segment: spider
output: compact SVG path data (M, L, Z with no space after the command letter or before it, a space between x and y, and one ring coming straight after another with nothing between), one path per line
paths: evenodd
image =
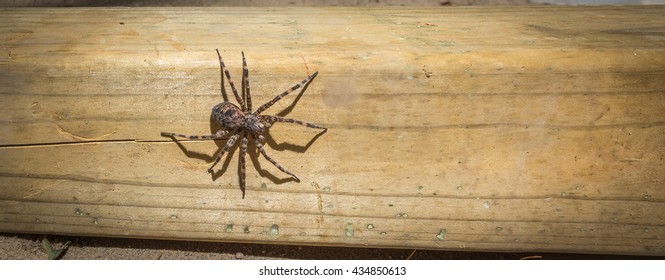
M161 132L161 136L173 138L177 137L189 139L212 140L222 140L224 136L231 135L208 169L208 173L213 173L213 168L228 151L240 140L239 170L239 182L244 199L246 186L245 156L247 152L249 139L253 139L255 145L264 158L270 162L281 171L291 176L295 181L300 182L298 177L284 168L267 154L263 145L267 131L275 122L281 122L292 123L316 129L323 129L323 133L328 129L318 125L280 116L268 115L261 115L261 113L270 107L286 95L306 85L318 75L317 71L296 85L276 96L271 100L253 111L248 76L248 69L243 51L242 54L243 71L242 80L242 97L238 92L224 63L218 49L216 49L218 56L221 70L228 80L236 100L239 106L227 101L215 105L212 109L212 118L223 128L212 135L189 135L167 132ZM222 94L224 90L223 79L222 75Z

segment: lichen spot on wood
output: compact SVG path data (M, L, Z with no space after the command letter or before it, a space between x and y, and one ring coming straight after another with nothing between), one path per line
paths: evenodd
M354 235L354 231L353 224L349 223L347 223L345 231L346 236L349 237L353 237Z
M279 226L277 224L274 224L270 227L270 231L269 232L271 236L275 236L279 235Z
M446 234L446 230L444 229L440 229L439 233L436 236L437 240L442 241L440 240L444 240Z

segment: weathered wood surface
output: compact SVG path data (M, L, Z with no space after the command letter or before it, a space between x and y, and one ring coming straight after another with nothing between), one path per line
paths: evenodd
M0 231L224 241L512 251L545 251L665 255L665 16L665 7L494 8L437 9L257 8L129 9L0 9L0 103ZM295 183L262 158L249 162L247 197L242 200L237 177L237 147L223 164L226 174L213 178L205 172L215 152L224 142L181 141L181 146L159 135L161 131L207 135L219 128L210 122L209 109L221 100L218 62L214 49L219 48L238 84L241 71L240 51L247 53L254 104L260 104L317 70L320 74L300 97L294 93L266 113L289 112L287 116L328 126L329 131L317 138L318 130L282 123L272 127L267 152L303 180Z

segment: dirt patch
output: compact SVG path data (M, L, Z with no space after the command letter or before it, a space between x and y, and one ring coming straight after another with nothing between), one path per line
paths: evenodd
M35 260L42 260L47 259L47 254L42 241L46 237L55 249L60 249L69 242L67 249L59 258L69 260L96 260L100 259L117 260L157 260L161 259L192 260L236 260L240 259L255 260L278 259L368 259L394 260L415 259L453 259L457 260L474 259L508 259L512 260L525 259L658 259L657 257L639 256L599 255L544 253L508 253L447 251L400 249L356 248L334 247L302 246L200 242L160 240L128 239L114 238L34 235L28 234L0 234L0 251L5 253L0 255L0 259Z

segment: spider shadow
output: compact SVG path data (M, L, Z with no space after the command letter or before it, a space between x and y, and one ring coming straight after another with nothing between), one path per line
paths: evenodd
M258 158L262 156L253 142L253 139L249 139L247 153L255 169L263 177L265 177L277 184L283 183L289 181L299 181L289 176L282 178L277 177L270 172L262 168ZM300 153L304 153L319 137L328 130L323 130L316 135L304 146L284 142L277 144L273 137L268 132L264 136L266 140L264 147L268 146L277 151L290 150ZM189 151L176 137L170 136L187 157L203 160L211 164L226 144L228 140L232 135L227 135L229 136L214 143L219 147L212 156L197 152ZM240 138L225 154L220 168L213 168L211 175L213 181L215 181L223 175L227 170L231 160L235 156L236 146L240 146L241 140ZM276 116L285 116L293 110L311 82L315 77L305 84L288 107L282 109ZM224 85L225 75L223 70L220 66L220 90L222 97L225 102L229 102L229 97L226 89ZM213 134L223 128L210 116L210 130ZM245 98L246 94L244 86L241 86L240 98ZM238 161L238 175L240 175L240 161ZM246 191L242 188L243 199Z
M245 157L246 164L247 166L247 156L251 162L252 165L261 177L264 177L276 184L281 184L290 181L296 181L293 177L287 177L281 178L277 176L265 169L261 168L261 164L257 158L262 157L259 152L252 139L248 137L248 146L247 153ZM213 181L215 181L225 174L231 161L235 156L237 150L239 150L241 139L239 139L225 154L221 168L213 168L211 175ZM225 145L228 139L224 139L214 142L217 144L218 148L213 157L187 151L179 142L178 144L188 156L191 156L203 159L210 163L211 163ZM241 174L240 161L238 158L237 163L237 179ZM240 190L241 190L243 199L245 198L246 190L239 186ZM246 175L248 172L246 167Z
M267 161L259 151L257 147L250 140L252 148L248 150L248 154L252 162L255 169L262 177L266 177L274 183L279 184L291 181L300 182L289 175L279 171L279 173L287 177L278 177L266 169L262 169L259 159L260 157L264 159L264 161L269 163L268 165L272 165L272 164ZM322 135L327 131L321 131L315 136L304 146L284 142L279 144L277 144L273 137L271 137L269 133L264 136L267 142L263 145L264 149L269 146L273 150L281 151L286 150L294 151L299 153L303 153ZM279 160L274 158L266 149L266 153L279 163ZM290 171L289 166L284 166L284 168Z
M290 150L299 153L303 153L308 150L311 145L321 136L327 132L327 130L320 131L309 141L304 146L290 143L287 142L277 143L269 132L263 135L265 139L264 148L269 147L273 150L279 151ZM278 184L290 181L299 181L285 174L287 177L283 178L279 178L268 171L262 168L258 160L259 157L263 157L255 146L251 149L248 149L248 153L255 168L262 177L266 177L274 183ZM276 115L283 117L285 116L293 110L304 93L310 84L316 77L315 77L304 85L290 105L279 111ZM284 166L285 169L289 170L289 166ZM274 159L279 163L278 159ZM280 171L282 175L285 173ZM265 151L270 155L267 150Z
M284 117L292 111L295 107L308 87L318 76L316 76L310 80L302 87L300 91L295 97L295 98L291 104L278 112L276 115L282 117ZM229 94L227 92L224 81L226 77L223 70L220 65L220 89L222 97L224 102L230 102ZM246 95L245 88L241 83L240 90L241 88L240 97L244 99ZM260 107L254 104L254 107L256 108ZM242 75L241 80L242 82Z
M221 162L221 167L217 167L220 166L219 164L212 168L211 177L213 181L215 181L222 176L223 176L227 169L230 164L232 158L234 157L236 149L228 149L230 150L225 153L223 161L219 161ZM220 152L219 148L215 154L216 155ZM208 163L212 163L212 159L211 161ZM243 192L244 194L244 189Z
M279 184L296 180L291 177L280 178L267 170L262 168L258 158L262 157L254 143L252 138L248 138L248 147L246 157L246 166L247 164L247 156L251 162L252 165L259 175L267 178L275 184ZM238 139L234 145L225 153L223 161L220 161L221 167L216 166L211 174L212 180L215 181L224 175L240 147L241 139ZM187 151L186 149L182 144L178 143L178 145L188 157L198 158L204 160L209 163L212 163L221 150L226 144L228 140L228 136L223 139L215 141L215 143L218 147L213 156ZM222 128L211 118L210 125L211 132L216 132ZM238 169L237 167L238 172L237 176L240 176L240 161L237 159ZM246 190L241 189L244 198ZM272 139L267 134L266 137Z
M308 87L318 76L316 76L306 83L295 97L293 101L290 105L279 111L276 115L282 117L284 117L292 111L295 107Z
M202 160L207 163L212 164L212 163L221 149L224 145L221 146L215 141L218 148L216 152L212 155L196 152L191 151L186 148L177 138L173 137L168 137L173 139L176 144L187 157ZM229 149L225 155L225 159L221 164L221 168L213 168L212 176L214 181L218 178L225 172L229 165L231 159L235 153L235 149ZM225 144L228 139L223 139L224 144ZM219 163L216 167L220 165Z
M225 173L229 166L231 161L235 154L237 149L235 147L239 145L241 139L238 139L234 145L228 149L224 155L222 160L212 169L211 176L213 181L215 181L219 178ZM213 140L218 148L217 149L212 156L209 156L207 161L210 165L221 151L221 150L226 144L228 140L233 134L230 134L222 139L218 140ZM210 129L212 134L222 129L222 127L214 121L211 115L210 118Z
M221 88L221 94L224 102L229 102L229 98L226 90L224 85L224 81L225 77L224 76L222 68L221 70L220 68L221 74L220 84Z
M193 158L203 160L207 162L211 162L213 158L211 157L207 154L196 152L191 151L186 148L176 137L170 137L176 144L188 158Z
M287 150L292 151L299 153L303 153L307 151L316 141L320 137L328 131L324 130L318 133L308 141L305 145L301 145L285 142L277 143L276 141L269 133L264 136L266 140L266 144L273 150L279 151L283 151Z
M285 177L279 177L266 169L263 169L259 161L259 157L263 157L258 150L254 144L251 144L252 148L248 150L248 155L251 161L254 168L258 173L262 177L264 177L268 179L272 182L276 184L280 184L285 183L291 181L297 181L291 177L287 174L284 174ZM267 162L267 160L263 159ZM268 163L271 165L273 164Z
M297 181L289 176L282 178L276 176L265 169L262 169L258 158L262 156L253 142L253 139L248 139L248 146L247 155L250 159L255 169L262 177L266 177L274 183L278 184L290 181ZM266 142L263 148L269 147L273 150L281 151L288 150L299 153L303 153L321 136L328 130L323 130L316 135L304 145L300 145L284 142L278 144L270 134L269 132L264 135ZM276 115L283 117L289 114L295 107L306 91L308 87L316 77L314 77L303 86L290 105L279 111ZM231 147L225 157L224 163L221 169L213 173L213 180L215 180L224 174L236 150L235 146L240 146L240 138L235 145ZM225 102L229 102L229 97L224 83L225 77L223 70L220 68L220 78L221 94ZM212 134L222 128L211 118L210 127ZM215 141L219 149L223 148L227 144L225 139L220 141ZM245 97L245 88L241 86L241 97Z
M269 165L273 165L265 159L254 143L253 138L248 137L248 147L246 157L246 163L248 156L254 168L261 177L265 177L275 184L281 184L287 182L296 180L287 174L284 174L280 171L276 171L286 176L284 177L279 177L272 172L263 168L258 158L262 158ZM321 131L309 141L305 145L301 145L284 142L278 144L269 133L264 135L266 141L263 146L267 153L272 157L269 150L275 150L280 151L289 150L299 153L303 153L320 137L327 131ZM212 180L215 181L225 174L241 143L241 139L238 139L234 145L225 154L220 168L213 168L212 176ZM211 163L228 141L228 137L214 142L219 147L213 156L189 151L180 143L176 141L178 145L188 157L197 158L204 160L209 163ZM211 131L217 131L222 128L211 119ZM238 172L240 172L240 163L238 159ZM289 166L283 166L288 170ZM279 163L279 159L275 160ZM265 148L270 147L270 149Z

